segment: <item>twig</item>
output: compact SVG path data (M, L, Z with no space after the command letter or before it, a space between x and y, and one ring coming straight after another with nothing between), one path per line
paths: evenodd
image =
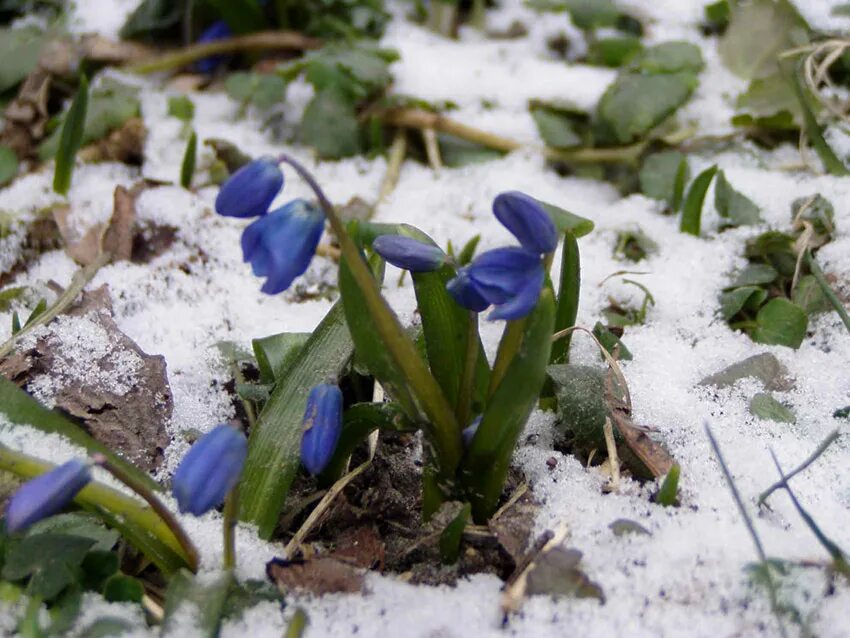
M322 46L322 41L296 32L280 31L264 31L207 42L192 44L176 51L159 56L147 61L138 62L125 67L126 71L143 74L166 71L185 66L195 61L212 56L241 51L274 49L293 50L305 50L316 49Z
M511 507L524 495L528 492L528 483L523 482L514 492L505 504L500 507L493 515L490 519L490 522L497 520L505 511Z
M387 165L387 169L380 187L378 202L384 201L392 192L395 188L398 181L401 168L407 152L407 134L405 130L401 128L396 131L389 151L389 155Z
M425 128L421 130L427 157L430 166L435 172L439 172L442 167L442 163L436 132L433 128Z
M156 623L161 623L164 618L164 611L163 607L148 595L144 594L142 598L141 603L145 610Z
M528 575L535 566L537 558L544 556L547 551L563 543L569 535L569 528L564 524L560 524L550 539L525 566L516 578L506 586L502 599L501 606L504 614L508 614L519 610L525 597L525 593L527 588L527 579Z
M603 431L609 459L608 458L611 476L611 491L618 491L620 479L619 463L620 463L613 431L613 426L610 418L606 417L603 427Z
M17 341L37 328L50 322L69 307L102 267L111 260L111 254L103 251L92 263L80 269L74 274L68 287L52 306L17 333L9 338L0 348L0 359L6 358L12 351Z
M765 490L758 498L757 505L762 506L770 495L775 491L785 486L789 480L806 469L820 457L833 442L839 438L840 434L839 430L835 430L826 437L826 438L808 458L796 468L784 476L782 480L778 481Z

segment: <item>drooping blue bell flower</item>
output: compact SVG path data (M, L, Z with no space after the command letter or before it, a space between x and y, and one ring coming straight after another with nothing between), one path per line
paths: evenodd
M303 421L303 432L300 451L302 463L309 473L314 476L322 472L331 459L339 441L342 428L342 413L343 395L338 386L330 384L321 384L313 387L309 395Z
M543 262L539 256L519 247L504 247L488 251L476 257L470 265L459 270L457 276L447 284L447 289L459 304L477 312L481 311L490 305L498 306L490 316L490 320L512 320L526 316L533 308L539 296L545 277Z
M558 241L558 234L555 226L551 218L536 199L518 191L510 191L498 195L493 202L493 212L496 217L517 239L525 250L539 255L549 253L556 249Z
M198 43L207 43L233 36L232 31L225 21L218 20L205 29L197 40ZM216 55L205 58L199 60L194 63L194 68L198 73L209 74L213 72L224 60L226 56L220 55Z
M284 179L278 163L272 157L264 157L247 163L230 176L221 187L216 199L215 208L217 213L224 216L237 217L243 218L261 216L267 212L272 202L282 188Z
M261 289L263 293L274 294L287 290L294 279L305 272L315 252L324 228L324 217L319 209L302 199L297 199L262 217L244 229L241 241L244 262L250 262L255 275L268 278Z
M79 491L89 483L91 477L88 465L81 461L73 459L27 482L18 489L9 501L5 516L7 532L14 533L23 530L31 525L60 511L71 502Z
M236 429L226 424L220 424L195 443L185 455L173 477L172 493L177 501L180 512L200 516L223 503L226 496L235 485L239 478L247 455L247 441L244 435Z
M473 420L471 424L462 430L462 440L465 448L468 448L471 444L474 437L480 425L482 419L482 415L479 415Z
M439 247L406 236L396 235L383 235L376 238L372 244L372 248L388 262L396 267L413 272L428 272L436 270L446 263L448 257Z

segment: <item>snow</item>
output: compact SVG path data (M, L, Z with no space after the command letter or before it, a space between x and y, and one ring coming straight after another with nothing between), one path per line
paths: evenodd
M637 304L641 293L611 273L631 269L656 298L645 325L628 328L624 339L635 359L622 365L631 390L635 422L652 426L682 467L680 508L664 508L648 501L653 488L625 480L616 494L602 494L608 476L552 449L553 419L541 411L532 416L515 457L543 506L535 526L539 532L567 524L570 545L584 552L582 567L605 591L606 601L532 599L503 628L498 578L477 575L453 587L415 587L390 576L370 574L366 596L336 595L260 605L224 625L222 635L281 635L296 604L310 614L309 636L500 636L504 635L667 636L777 635L765 594L750 587L745 567L757 557L703 430L709 422L769 556L792 560L826 560L825 553L782 493L771 497L772 512L758 513L754 498L777 478L768 450L774 450L786 471L800 463L831 430L848 428L831 413L850 402L850 338L835 313L818 316L800 350L755 344L717 317L717 296L743 262L745 240L769 228L788 228L792 200L819 192L835 205L837 237L817 255L823 269L839 276L845 293L850 265L850 180L787 169L800 161L796 149L788 145L770 153L753 147L692 160L692 173L717 162L731 184L760 206L764 225L718 233L719 220L709 191L700 239L678 233L678 219L662 215L660 204L637 194L622 199L610 184L555 174L533 148L516 151L497 161L438 172L409 160L403 165L396 189L376 207L375 220L416 224L443 245L482 235L479 251L513 242L489 211L494 195L516 188L596 221L595 232L581 239L582 285L578 324L592 327L610 297ZM217 345L227 341L249 351L251 339L281 331L311 331L331 305L327 299L298 302L293 292L267 297L241 257L239 238L244 221L220 218L211 211L217 188L206 186L200 172L195 193L170 185L150 187L137 200L139 220L178 228L174 245L148 264L116 263L101 269L90 286L109 285L117 325L147 353L165 355L174 402L170 445L161 474L166 481L187 448L186 433L207 431L234 415L231 398L221 387L230 377ZM520 20L530 34L513 40L490 40L467 28L459 41L447 41L405 21L400 8L381 45L398 49L401 59L393 67L395 92L457 105L450 117L535 146L541 143L526 106L531 99L564 101L590 111L616 72L555 59L544 43L549 36L565 32L581 48L581 36L565 14L538 15L516 0L489 13L488 28L497 32ZM114 187L146 178L175 182L185 146L181 121L167 116L167 97L175 93L154 79L131 79L141 86L142 113L149 131L141 171L110 163L77 166L68 200L73 226L78 233L110 217ZM307 149L277 143L254 112L237 118L238 106L221 93L192 93L198 139L224 138L255 156L286 150L308 165L333 201L343 203L356 196L375 202L386 167L384 158L317 162ZM721 66L713 41L699 34L703 2L624 0L621 6L649 20L648 43L684 38L700 46L706 65L695 97L679 114L679 124L713 136L730 133L735 96L745 85ZM799 499L833 541L850 548L850 473L847 438L842 436L818 462L793 481ZM761 385L748 379L724 390L695 386L701 378L762 351L774 354L788 369L795 387L775 396L794 410L796 425L767 422L748 413L749 400ZM824 597L822 579L800 580L816 636L845 636L850 589L842 580ZM61 200L50 191L51 167L0 190L0 209L27 221ZM73 31L114 35L137 0L77 1L70 24ZM14 283L34 288L14 309L33 308L49 279L67 286L76 267L60 250L42 254ZM0 443L57 463L83 452L58 438L0 421ZM68 379L85 372L85 359L99 342L84 319L61 318L51 329L68 349ZM264 578L264 563L283 547L258 540L251 526L238 527L239 578ZM214 570L221 560L219 514L180 518L201 550L204 570ZM639 228L658 244L659 251L636 265L613 257L617 231ZM385 293L404 321L413 321L415 304L408 277L400 287L391 268ZM823 28L846 28L847 20L829 16L830 1L798 2L806 19ZM86 618L113 613L133 621L139 635L153 635L134 611L86 599ZM313 289L336 278L332 263L318 256L298 285ZM312 91L301 81L289 86L285 127L296 121ZM0 241L0 265L4 270L17 259L23 237L19 227ZM579 334L574 338L573 362L600 364L592 341ZM608 527L617 518L635 519L652 534L616 537ZM310 191L288 171L287 184L276 205ZM502 325L483 321L484 343L492 356ZM0 313L0 339L9 336L10 313ZM209 151L199 144L199 167L209 162Z

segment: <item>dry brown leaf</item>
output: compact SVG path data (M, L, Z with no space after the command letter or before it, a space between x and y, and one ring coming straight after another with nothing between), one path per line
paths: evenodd
M49 117L48 102L51 84L51 74L39 68L30 74L20 86L17 96L6 107L3 113L4 125L0 138L0 142L14 150L18 157L24 159L37 157L37 145L44 138Z
M530 492L526 492L509 507L501 512L499 516L488 523L489 529L495 536L498 542L518 565L527 552L534 527L539 506Z
M81 149L78 155L79 159L86 162L113 161L133 165L141 165L145 140L147 132L143 120L139 118L129 118L120 127L112 131L105 137Z
M617 449L623 463L632 471L636 478L651 479L663 477L668 473L674 462L672 457L664 446L652 440L643 429L632 423L630 419L621 412L614 410L612 414L612 420L617 430L623 439L623 443Z
M337 540L336 546L331 557L354 566L366 569L372 569L383 570L385 555L385 548L383 540L374 525L366 525L344 530Z
M292 590L309 592L316 595L322 595L332 593L360 593L364 591L365 583L363 571L345 562L329 556L322 556L308 560L290 560L275 558L266 565L267 577L285 594Z
M58 408L81 420L83 427L96 439L148 472L157 468L162 459L162 453L169 441L166 426L172 414L172 399L163 356L145 354L114 322L108 288L104 286L82 295L81 301L67 312L66 316L84 319L81 336L89 332L100 335L94 345L83 338L69 339L67 335L50 330L57 324L51 322L32 347L22 350L0 363L0 374L25 388L34 383L51 397L51 402Z

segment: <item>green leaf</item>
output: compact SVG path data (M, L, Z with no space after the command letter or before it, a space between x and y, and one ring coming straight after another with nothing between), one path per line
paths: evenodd
M736 102L737 108L744 112L737 116L738 120L732 122L737 125L759 126L763 128L784 129L796 129L802 121L802 111L792 86L783 75L777 73L767 77L752 80L746 91L739 95ZM749 120L744 120L742 116L750 116Z
M289 367L295 360L299 353L310 337L311 333L280 333L266 337L253 339L252 345L259 369L261 382L267 384L273 383L277 378L285 376Z
M604 326L601 322L597 322L592 331L594 335L608 353L620 360L632 360L633 356L626 346L622 342L613 332Z
M77 570L94 541L91 539L62 534L41 534L41 535L9 540L5 550L5 558L1 576L7 580L18 581L28 578L27 593L32 596L37 596L45 600L50 600L59 594L67 586L77 581Z
M306 68L306 80L313 85L317 92L332 88L348 96L351 101L362 99L388 86L392 79L388 64L398 59L398 54L394 50L382 49L363 43L346 43L338 42L326 45L319 50L308 54L301 64L301 68ZM281 72L285 79L288 70L284 68Z
M754 286L745 286L721 293L720 298L721 314L726 321L730 320L745 308L754 311L767 299L767 291L762 288Z
M59 596L57 596L50 606L49 613L51 622L46 634L53 636L63 636L68 634L72 629L81 611L83 594L81 589L77 584L73 584L65 588Z
M695 73L700 72L704 65L700 48L692 43L680 41L669 41L647 48L633 58L630 62L630 67L648 74L661 74L688 71Z
M345 92L332 86L319 91L309 102L304 112L300 129L301 141L314 148L321 158L336 159L358 154L361 150L359 126L354 103Z
M537 126L540 135L546 145L555 148L568 148L580 145L583 139L575 132L571 119L565 114L553 109L539 107L531 109L531 114Z
M46 300L42 298L39 301L28 317L23 326L26 327L33 323L40 316L47 310L47 304Z
M723 171L719 170L716 175L715 188L715 207L718 213L725 221L728 226L753 225L761 222L759 207L748 198L732 187L726 179Z
M567 230L564 235L564 239L554 332L554 334L574 326L577 316L580 293L580 254L575 235ZM553 342L550 357L550 363L567 363L569 359L569 352L572 334L571 332Z
M137 39L144 38L153 39L179 24L186 10L186 2L182 0L178 1L172 0L143 0L127 19L120 32L121 39Z
M680 231L691 234L698 237L700 233L702 211L705 198L708 188L717 170L717 165L713 165L699 174L695 179L688 191L684 204L680 226Z
M803 89L799 76L799 72L791 74L790 79L802 111L805 132L828 173L835 176L848 176L850 172L841 159L837 157L823 136L823 127L819 124L810 104L810 99Z
M792 424L796 422L796 418L793 412L767 393L757 393L751 400L749 408L750 413L763 419L779 422L790 423Z
M668 507L677 505L678 501L678 485L680 474L680 467L678 463L674 463L671 467L662 484L655 498L656 502L663 506Z
M659 250L659 245L639 228L632 229L618 232L617 237L617 242L614 251L614 256L624 258L634 262L638 262L644 259L651 254L656 254Z
M215 8L218 14L236 34L244 34L265 29L268 25L260 5L254 0L207 0L211 6Z
M681 203L685 184L691 175L686 155L678 151L664 151L648 155L644 160L639 175L641 191L649 197L666 202L672 211L677 211Z
M831 202L818 193L811 197L803 197L793 200L791 208L791 221L807 221L812 224L816 233L821 236L831 238L835 230L835 215L834 208Z
M723 32L728 26L731 16L729 0L718 0L705 6L704 11L705 19L711 26L715 32Z
M545 380L555 319L555 301L551 286L547 284L542 291L536 307L525 320L522 344L508 367L504 377L490 398L479 426L468 448L459 472L476 522L483 523L493 514L502 491L517 440L538 400L539 394Z
M14 87L26 78L30 73L36 69L43 48L49 42L56 39L56 34L33 27L25 27L23 28L8 28L0 29L0 59L4 60L0 68L0 92L5 92Z
M600 100L598 107L598 116L600 124L611 131L615 140L625 144L642 137L672 114L686 102L699 83L695 74L689 71L657 75L643 75L635 73L622 74L607 89Z
M229 75L225 82L225 89L232 98L244 103L252 103L259 109L265 111L281 103L285 96L287 82L281 77L274 74L263 74L243 72L237 72Z
M596 39L592 40L588 45L587 63L613 68L621 67L642 50L643 46L639 37L632 35L624 35Z
M593 221L583 217L576 215L557 206L540 200L537 200L552 219L558 232L563 233L569 232L573 234L576 239L580 238L590 233L594 229L595 225Z
M188 610L194 620L191 634L200 638L217 638L229 591L233 581L233 574L228 571L222 572L213 579L206 578L202 581L185 570L181 570L169 582L164 605L163 635L171 635L184 625L182 621Z
M86 77L83 75L76 95L65 117L62 127L56 157L53 189L57 194L66 195L70 187L76 154L82 143L88 98L88 83Z
M240 582L234 579L229 589L222 615L224 619L236 619L242 616L243 612L256 606L262 602L282 602L282 595L276 586L265 580L250 579Z
M18 287L8 287L0 291L0 312L7 312L10 308L11 302L20 298L22 294L26 291L26 287L20 286Z
M194 130L192 130L185 149L180 172L180 185L184 188L188 189L190 187L195 168L197 149L197 136Z
M82 574L81 584L86 590L101 592L105 583L119 570L119 561L118 554L110 551L93 550L88 552L81 564Z
M271 396L259 416L249 438L249 449L241 484L241 519L257 524L261 538L269 538L274 530L291 484L300 465L301 424L306 406L307 397L312 387L331 378L338 378L351 358L354 348L345 319L341 300L334 305L301 349L283 374L276 379L276 384Z
M91 551L103 551L107 552L113 548L118 540L119 535L116 531L107 528L93 515L82 512L75 512L55 515L34 524L27 531L28 537L44 533L59 533L92 539L96 543L92 546Z
M779 71L778 56L784 51L806 43L808 39L809 26L788 0L754 0L747 3L731 3L730 25L718 43L718 49L722 61L731 71L740 77L749 80L769 77Z
M797 305L801 307L806 314L811 315L831 311L833 307L814 275L804 275L797 283L792 295L792 301Z
M504 152L500 151L449 135L438 134L438 141L444 166L453 168L492 161L504 157Z
M141 602L144 592L144 588L141 582L135 578L124 574L115 574L106 581L102 592L105 599L109 602L133 602L137 603Z
M7 184L17 176L19 166L17 156L12 149L4 145L0 145L0 186Z
M463 534L471 514L471 505L468 503L463 504L458 513L446 526L440 534L439 543L439 550L441 559L444 564L450 565L457 562L460 552Z
M173 96L168 98L168 115L175 117L187 123L192 121L195 111L195 106L191 99L185 95Z
M290 621L283 638L302 638L307 626L309 625L309 618L303 608L297 607Z
M473 260L476 250L481 238L481 234L477 234L470 239L463 247L457 257L457 263L461 266L467 265Z
M773 283L778 279L779 274L775 268L768 264L758 263L750 263L737 275L730 288L750 286L759 286Z
M575 26L583 30L591 30L603 27L612 27L616 25L620 12L613 0L562 0L559 4L563 5L570 14Z
M795 349L799 347L806 335L808 324L808 317L801 308L785 298L774 298L761 308L756 317L756 327L752 335L753 340L762 343L784 345Z
M140 101L138 95L138 88L108 79L101 82L99 86L90 92L83 118L84 122L80 145L81 146L100 140L113 130L119 128L129 119L140 115ZM47 160L57 154L60 144L60 138L66 121L74 104L73 102L70 110L61 118L62 124L40 146L38 151L40 159Z
M121 636L132 632L133 628L132 624L126 620L118 617L104 616L96 620L89 625L78 634L78 638L113 638L117 636Z

